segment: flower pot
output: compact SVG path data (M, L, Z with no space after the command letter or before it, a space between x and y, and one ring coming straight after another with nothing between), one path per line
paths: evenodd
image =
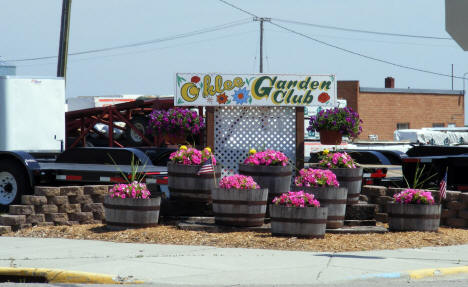
M250 227L259 226L263 225L267 206L268 189L254 189L250 190L246 189L231 189L213 188L211 192L213 204L213 212L216 224L224 225Z
M387 203L388 220L389 230L394 231L438 231L440 223L440 218L441 208L440 204L429 205L423 204L411 204L391 203Z
M324 145L337 145L341 144L342 138L342 134L338 131L325 130L321 130L319 131L320 135L320 143Z
M340 228L343 227L346 209L347 197L347 189L344 187L294 187L295 190L302 190L305 192L314 194L315 198L319 201L321 207L328 207L328 211L327 222L326 227L332 229Z
M174 209L178 209L176 215L209 215L211 212L211 189L216 186L215 181L218 183L221 175L221 167L218 165L214 166L217 175L209 174L196 175L202 165L188 165L178 164L171 162L167 162L168 174L168 187L171 204Z
M178 145L185 144L186 142L186 136L183 134L165 134L164 136L164 140L165 144L170 145Z
M255 166L243 164L239 164L239 174L250 176L259 184L261 188L268 188L268 203L271 203L274 197L279 196L283 193L288 192L290 188L291 183L292 171L292 165L282 166Z
M347 195L347 205L353 205L358 203L361 190L363 170L363 168L329 168L335 174L340 185L340 187L346 187L348 192Z
M153 194L154 197L149 199L131 198L106 197L104 201L105 217L106 228L112 230L119 230L131 228L136 228L153 227L158 225L161 198L160 194L155 195Z
M270 204L271 228L272 235L289 236L295 236L311 238L324 238L326 227L328 208L326 207L306 207L302 208L296 207L288 207L274 204Z

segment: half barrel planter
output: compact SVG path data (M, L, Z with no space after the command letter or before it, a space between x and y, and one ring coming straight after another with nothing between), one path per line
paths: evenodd
M344 223L346 209L347 197L347 188L343 187L294 187L295 190L303 190L304 192L314 194L315 199L319 201L321 207L328 207L328 213L327 217L326 228L333 229L339 228L343 227Z
M110 230L120 230L132 228L140 228L153 227L158 225L159 216L161 201L161 194L156 195L152 194L153 197L148 199L134 198L130 198L106 197L104 201L105 220L106 228Z
M296 207L288 207L274 204L270 204L271 228L272 235L285 236L294 236L310 238L324 238L326 227L328 211L328 207L306 207L302 208Z
M177 209L178 215L206 215L206 212L211 213L211 189L216 187L215 178L218 183L221 175L221 167L218 165L214 166L215 171L215 175L211 174L205 174L197 175L197 173L200 169L202 165L189 165L177 164L169 161L167 165L168 171L168 188L171 202L175 203L175 209Z
M354 205L358 203L361 190L363 172L363 168L331 168L330 170L335 174L339 183L340 187L346 187L348 192L347 195L347 205Z
M289 191L291 183L292 171L292 165L282 166L260 166L243 164L239 164L239 174L250 176L254 179L255 182L258 183L261 188L268 188L268 202L271 203L274 197L278 196Z
M268 189L231 189L213 188L211 193L213 205L213 212L216 224L223 225L247 227L263 226L267 205Z
M439 231L441 208L440 204L429 205L423 204L411 204L391 203L387 203L388 220L389 230L394 231Z

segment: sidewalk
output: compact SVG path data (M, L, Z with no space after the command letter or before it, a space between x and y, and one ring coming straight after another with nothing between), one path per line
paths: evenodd
M98 241L39 238L0 237L0 267L33 268L47 268L107 274L117 277L143 281L147 283L154 283L184 285L225 285L309 284L331 283L346 280L369 278L376 278L423 277L434 276L434 270L416 273L411 270L450 267L436 272L441 275L451 272L468 273L468 245L414 249L335 253L285 251L252 249L220 248L205 246L188 246L118 243Z

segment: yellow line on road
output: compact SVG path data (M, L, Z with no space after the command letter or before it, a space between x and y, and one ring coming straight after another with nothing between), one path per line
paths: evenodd
M129 283L133 284L144 283L141 281L132 281L126 282L125 280L115 279L111 275L86 272L72 271L63 270L57 269L35 268L20 268L0 267L0 276L8 276L31 277L38 277L45 278L48 283L65 283L98 284L122 284Z
M453 275L457 274L468 273L468 266L460 266L462 267L458 267L436 268L424 269L409 271L408 274L411 280L412 279L420 279L429 277L433 277L449 275Z

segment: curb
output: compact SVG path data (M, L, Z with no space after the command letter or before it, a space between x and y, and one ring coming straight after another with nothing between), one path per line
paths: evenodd
M360 279L384 279L382 278L393 279L404 278L406 279L417 280L430 277L439 277L451 275L462 274L468 274L468 266L463 266L459 267L455 267L435 268L412 270L404 272L377 273L375 274L367 274L360 276Z
M20 268L0 267L0 279L2 276L29 277L38 277L47 280L47 283L61 283L96 284L138 284L145 283L142 281L131 281L131 279L118 277L114 278L112 275L84 272L42 268Z

